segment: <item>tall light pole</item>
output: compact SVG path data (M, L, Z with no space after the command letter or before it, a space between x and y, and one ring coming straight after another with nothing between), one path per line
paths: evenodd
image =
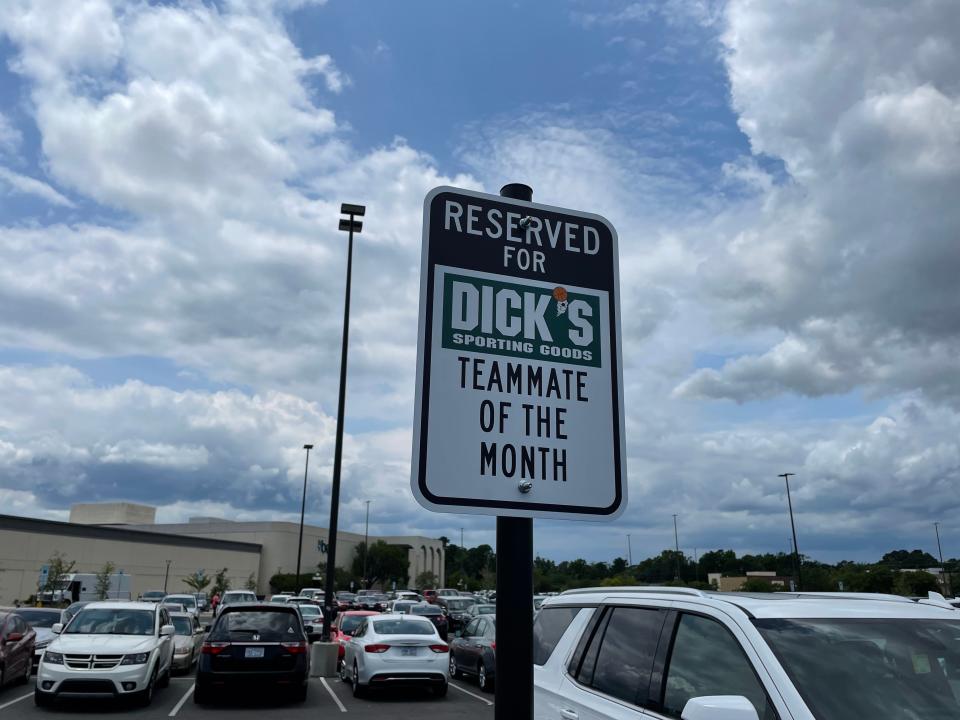
M678 536L677 521L678 514L673 514L673 518L675 533L675 541L676 563L677 567L676 572L676 580L680 580L680 556Z
M787 472L777 475L785 480L793 541L794 555L794 564L797 577L797 591L802 590L802 571L799 551L798 549L794 518L792 507L792 502L789 483L789 477L796 474Z
M167 588L169 573L169 569L171 564L171 560L167 559L166 562L166 566L164 582L164 592L167 593Z
M314 447L313 444L306 444L302 447L306 450L304 478L302 496L298 546L294 592L299 594L300 584L299 580L301 567L304 522L308 472L309 456L310 450Z
M333 474L331 492L331 503L324 601L324 618L322 640L329 641L331 624L333 620L334 607L333 603L341 473L347 367L353 243L354 233L361 233L363 223L354 218L365 216L365 206L343 203L341 207L341 214L349 216L339 220L339 230L349 232L346 272L345 294L337 420Z
M367 560L369 551L369 524L370 500L365 500L366 508L366 513L365 532L363 566L363 581L366 587L367 581L367 574L368 564Z
M632 559L632 551L631 538L631 534L627 534L628 558L628 566L633 566Z
M950 594L950 587L949 576L946 571L944 564L943 556L939 533L939 522L934 522L939 557L942 571L944 576L944 590L946 594Z

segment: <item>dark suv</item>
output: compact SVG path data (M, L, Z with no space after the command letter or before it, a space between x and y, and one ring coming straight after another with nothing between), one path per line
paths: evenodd
M309 644L300 615L296 608L274 604L232 604L224 608L211 628L201 650L193 701L199 704L207 703L216 691L269 687L286 688L295 700L304 701L307 695L309 671Z

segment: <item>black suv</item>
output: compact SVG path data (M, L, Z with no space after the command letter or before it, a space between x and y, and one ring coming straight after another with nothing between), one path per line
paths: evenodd
M301 618L295 607L272 604L231 604L225 607L212 626L201 650L193 701L199 704L207 703L217 691L271 687L287 689L293 698L299 701L306 700L309 674L309 644Z

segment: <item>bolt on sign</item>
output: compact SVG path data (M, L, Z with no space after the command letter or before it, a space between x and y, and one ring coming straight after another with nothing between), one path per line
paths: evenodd
M442 186L427 194L424 209L418 355L411 484L418 502L434 511L532 517L614 519L625 509L627 488L624 434L617 236L610 222L597 215Z

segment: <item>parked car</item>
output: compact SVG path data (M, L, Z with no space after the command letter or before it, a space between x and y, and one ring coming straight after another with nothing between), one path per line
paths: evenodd
M325 596L325 591L320 588L304 588L299 591L299 596L310 598L311 600L322 604Z
M237 591L225 591L221 596L220 602L217 608L217 616L228 606L233 604L250 603L257 603L256 595L252 591L242 590Z
M447 668L449 661L449 647L440 636L433 624L424 619L410 615L378 614L363 619L346 644L344 660L341 671L341 679L350 682L354 696L361 696L369 688L407 685L428 687L438 696L446 696L448 688Z
M462 594L461 592L455 589L449 588L441 588L436 590L437 596L456 597Z
M302 702L307 698L310 663L309 646L301 617L294 606L264 603L227 605L219 614L201 648L201 655L195 682L194 701L199 704L210 702L215 692L233 689L255 689L261 687L287 690L293 699Z
M149 602L160 603L167 595L166 591L160 590L150 590L152 591L147 591L141 594L138 599L142 602Z
M321 608L312 603L303 603L296 605L302 620L310 643L315 642L320 640L322 635L323 615Z
M17 612L10 609L2 609L0 613L0 688L9 683L27 683L30 679L35 651L36 633L30 626Z
M188 594L171 594L166 596L163 601L164 604L173 603L179 604L183 606L186 612L196 615L200 612L199 608L197 604L196 597L192 594L186 593Z
M135 697L144 705L150 705L155 688L168 685L172 667L174 627L168 611L157 603L105 601L88 603L65 628L59 623L52 628L57 637L46 648L39 666L35 691L35 704L42 706L59 697Z
M432 622L436 626L441 638L446 639L449 632L449 624L446 616L441 607L427 603L419 603L410 607L409 614L424 616Z
M458 632L450 645L450 677L456 678L463 674L477 677L479 688L485 691L492 690L495 677L496 661L496 633L495 616L484 616L471 619L462 632Z
M159 604L171 613L187 613L188 611L186 607L180 603L168 602L164 602Z
M416 602L423 602L424 598L418 593L411 591L398 591L393 594L393 600L410 600Z
M423 601L405 599L403 600L397 600L392 603L389 608L389 612L397 614L402 614L411 612L412 607L419 604L423 604Z
M534 613L538 612L540 609L547 596L543 595L535 595L532 600L533 604L533 609Z
M354 609L356 606L356 594L349 592L341 591L335 593L335 598L337 605L337 609L341 611L345 610Z
M616 588L573 590L545 600L534 625L535 719L544 720L567 717L645 720L650 717L699 718L849 720L855 718L943 718L960 716L960 701L954 690L960 673L960 621L955 610L913 602L900 596L845 593L770 593L754 596L732 593L710 593L688 588Z
M424 600L429 603L434 603L438 595L437 590L433 589L424 589L420 593Z
M174 652L172 670L177 671L189 671L199 658L204 633L196 614L188 613L171 613L171 621L175 629L174 640Z
M291 599L292 595L285 593L280 594L276 594L269 597L269 602L274 603L286 603Z
M39 664L40 658L47 645L52 641L55 636L52 630L54 624L63 622L64 611L45 608L19 608L14 611L35 631L35 647L32 662L32 669L36 670Z
M197 606L201 612L205 611L209 606L209 599L206 592L193 593L193 594L197 602Z
M339 643L338 654L338 669L342 664L345 651L345 646L353 632L357 629L366 617L378 614L373 611L346 611L339 614L331 626L331 632L330 641Z
M478 603L470 606L468 613L471 617L476 617L482 615L496 615L496 604Z
M439 597L438 604L442 609L446 611L450 631L455 632L463 629L471 618L469 612L470 608L476 605L473 599L458 597Z

